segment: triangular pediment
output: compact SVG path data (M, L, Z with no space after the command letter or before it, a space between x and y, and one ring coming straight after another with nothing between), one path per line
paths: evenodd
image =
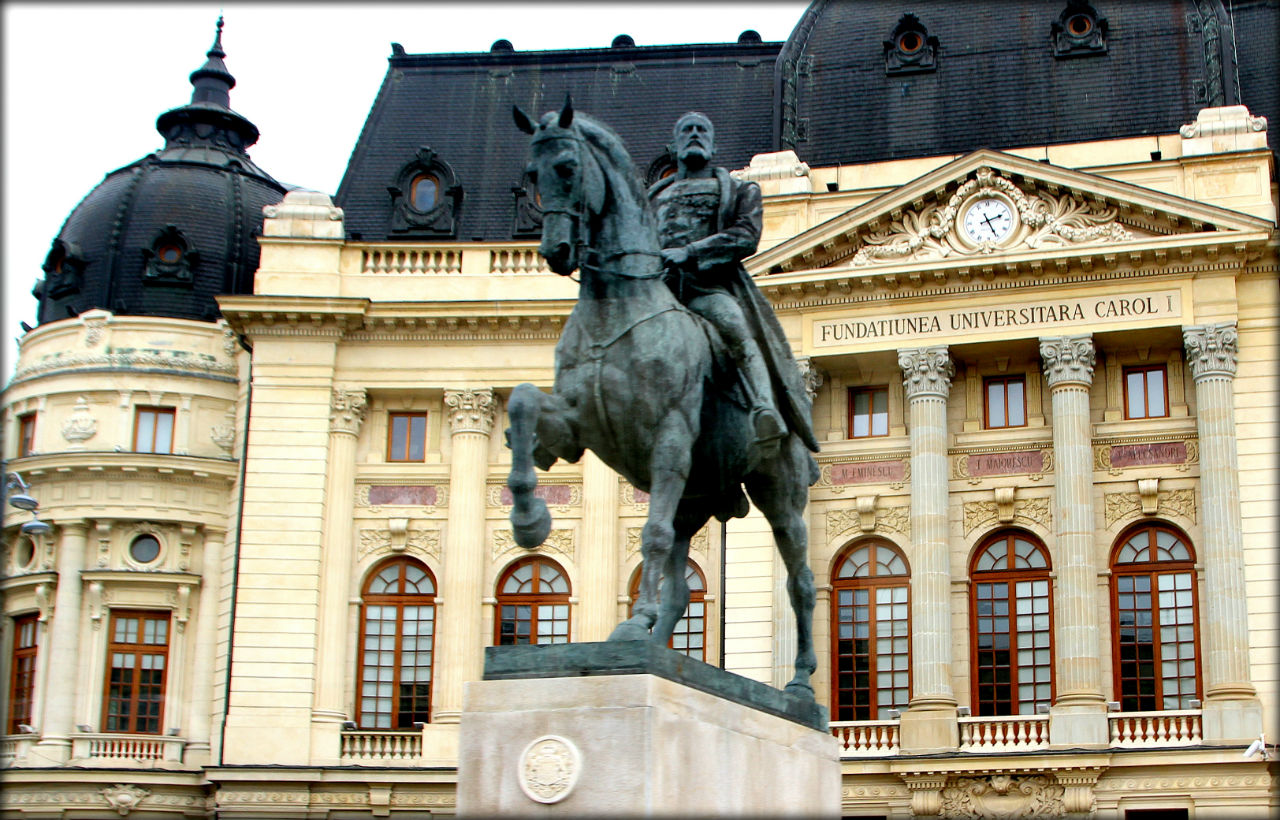
M1055 166L985 148L966 155L749 258L747 268L756 275L823 270L871 271L901 265L980 264L1049 251L1078 249L1083 254L1118 252L1164 238L1201 236L1223 240L1223 233L1269 232L1274 226L1267 220L1089 173Z

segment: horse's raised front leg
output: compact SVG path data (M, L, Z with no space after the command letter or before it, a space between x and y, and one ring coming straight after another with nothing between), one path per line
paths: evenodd
M581 449L576 447L571 424L565 411L565 402L557 396L546 394L531 384L523 383L515 388L508 403L510 426L506 432L507 446L512 450L512 466L507 482L514 498L510 516L515 540L523 547L531 549L543 543L550 533L551 517L545 502L534 494L537 484L535 465L546 470L560 457L576 460L581 454Z
M648 519L641 532L642 567L639 594L631 617L616 627L608 640L642 640L650 638L649 630L658 620L658 587L664 569L672 552L675 536L674 518L688 478L694 433L687 419L679 413L672 413L663 422L656 436L651 458L651 481ZM659 640L656 631L651 639ZM683 583L683 566L679 578Z

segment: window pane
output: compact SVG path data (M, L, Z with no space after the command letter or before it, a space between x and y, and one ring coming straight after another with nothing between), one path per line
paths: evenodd
M1005 402L1005 388L1003 382L995 382L987 384L988 413L988 427L1006 427Z
M423 461L425 456L425 442L426 420L425 415L416 415L410 418L409 443L408 459L414 461Z
M1147 391L1147 415L1151 417L1162 417L1166 415L1165 402L1164 373L1163 369L1146 371Z
M1129 372L1126 377L1126 397L1128 404L1128 418L1147 418L1145 382L1142 372Z
M151 411L138 410L135 451L147 453L154 452L155 428L155 414Z
M1009 426L1022 426L1026 424L1025 413L1024 382L1020 379L1010 380L1007 384L1007 394L1008 422Z
M888 418L887 401L888 393L887 388L873 392L872 413L872 436L888 435Z
M156 425L154 453L171 453L174 415L172 412L163 411L157 413L155 419Z

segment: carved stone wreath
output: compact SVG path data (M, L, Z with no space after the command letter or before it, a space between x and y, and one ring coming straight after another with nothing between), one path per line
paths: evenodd
M864 266L878 262L949 257L953 255L991 254L1001 248L1019 245L1034 249L1049 245L1065 245L1089 242L1118 242L1133 238L1131 232L1116 221L1118 213L1116 208L1088 202L1074 191L1059 195L1036 192L1028 195L1008 179L997 174L988 166L977 169L974 177L961 185L944 206L928 205L917 211L905 211L885 229L868 235L852 260L853 266ZM962 209L973 197L1001 193L1013 202L1021 221L1013 237L1001 243L980 242L972 249L958 239L957 218Z

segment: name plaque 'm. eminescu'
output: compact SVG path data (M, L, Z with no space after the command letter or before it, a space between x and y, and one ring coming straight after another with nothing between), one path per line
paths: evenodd
M383 505L392 506L435 506L438 498L437 487L428 485L374 485L369 488L369 504L375 506Z
M829 470L830 480L833 485L840 485L874 483L896 483L904 480L906 465L902 460L886 460L838 464L831 465Z
M1168 464L1183 464L1187 459L1187 449L1185 441L1161 442L1126 445L1112 445L1110 452L1110 463L1112 467L1142 466Z
M810 343L813 348L830 348L877 343L893 344L910 340L928 341L958 336L970 336L1019 329L1031 335L1056 334L1070 328L1124 323L1163 324L1182 316L1180 290L1159 291L1040 301L972 308L957 308L908 314L899 313L833 318L815 318L810 325Z

